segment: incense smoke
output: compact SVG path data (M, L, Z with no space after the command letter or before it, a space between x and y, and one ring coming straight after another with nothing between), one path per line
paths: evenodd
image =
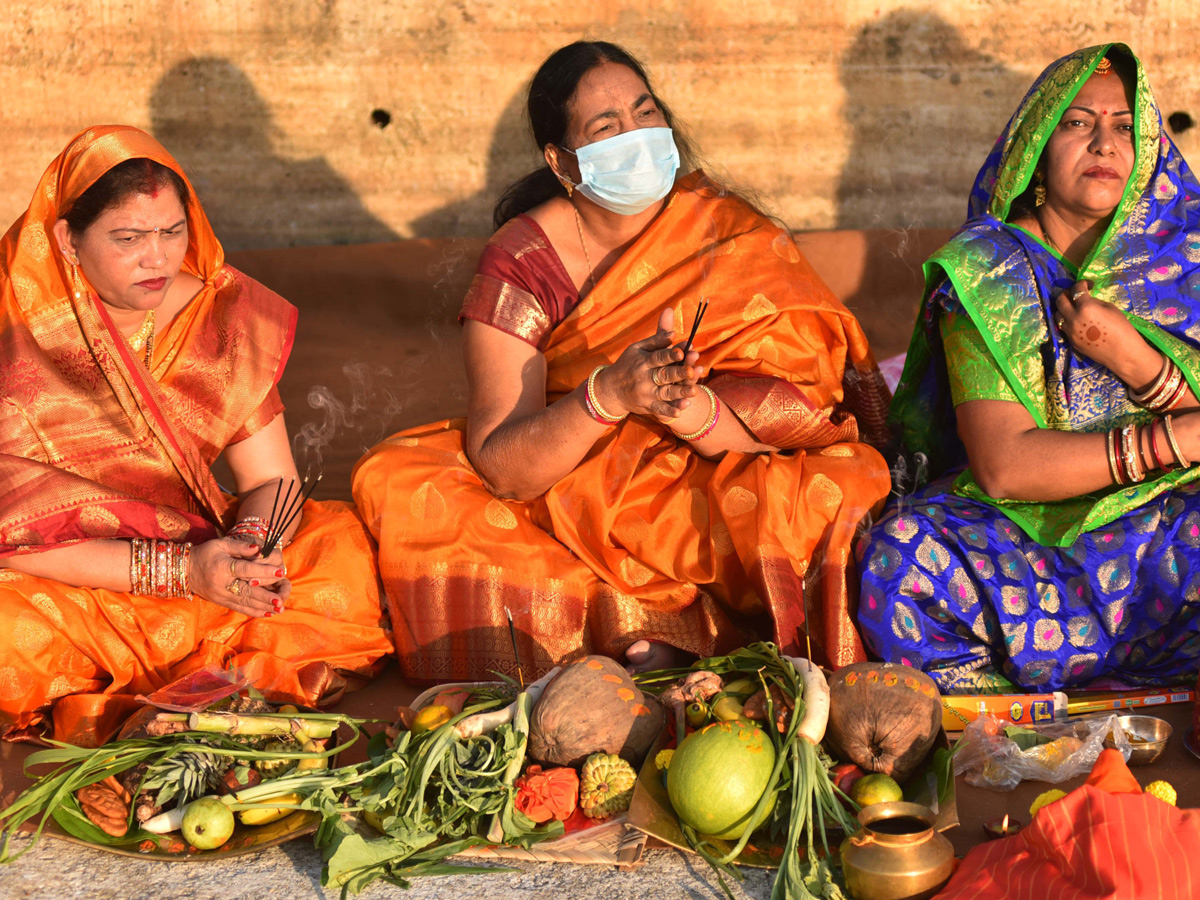
M321 422L308 422L301 427L293 438L293 453L299 472L319 474L324 468L324 452L341 433L349 431L355 435L359 450L364 452L388 434L390 425L403 408L391 385L396 381L389 368L361 363L348 363L342 369L350 385L350 398L348 403L341 402L326 385L314 385L308 392L308 406L322 414Z

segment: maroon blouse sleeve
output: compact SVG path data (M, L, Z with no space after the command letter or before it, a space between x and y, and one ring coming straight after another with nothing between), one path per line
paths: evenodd
M578 303L578 294L560 259L539 226L528 216L520 216L508 222L495 233L481 254L476 272L459 314L460 320L473 319L495 327L543 350L553 330Z

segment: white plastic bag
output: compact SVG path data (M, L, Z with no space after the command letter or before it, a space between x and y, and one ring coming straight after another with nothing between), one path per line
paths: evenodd
M1056 723L1026 727L1015 726L991 716L981 716L967 726L961 739L961 745L955 754L955 774L964 776L969 784L1000 790L1010 790L1023 780L1059 783L1090 772L1111 731L1116 747L1128 761L1131 749L1116 714Z

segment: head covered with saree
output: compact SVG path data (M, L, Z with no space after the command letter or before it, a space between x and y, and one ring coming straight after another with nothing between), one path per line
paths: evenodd
M927 454L934 476L965 462L965 452L958 438L938 320L944 311L968 315L1010 388L1040 428L1091 432L1148 420L1149 414L1131 401L1125 385L1102 366L1073 351L1051 322L1056 298L1080 280L1089 280L1095 297L1120 309L1146 340L1177 363L1194 392L1200 382L1200 185L1162 127L1161 115L1141 63L1124 44L1105 44L1073 52L1048 66L1028 92L984 163L971 193L966 224L925 264L926 292L892 410L907 449ZM1077 269L1009 219L1032 183L1046 144L1075 95L1106 58L1119 60L1132 76L1133 168L1106 230ZM1034 539L1049 545L1065 545L1174 486L1196 478L1196 469L1181 469L1154 476L1142 483L1052 503L993 500L980 489L967 469L956 483L957 492L995 505Z
M280 298L225 266L223 251L178 163L150 135L129 126L96 126L78 134L44 172L28 208L0 241L0 397L0 555L35 551L92 538L145 537L198 541L216 536L231 508L208 468L224 448L272 419L281 409L275 387L291 347L296 311ZM149 366L132 351L83 273L60 254L53 227L91 185L116 165L131 159L150 159L176 172L187 185L188 248L181 268L204 283L200 291L159 335Z

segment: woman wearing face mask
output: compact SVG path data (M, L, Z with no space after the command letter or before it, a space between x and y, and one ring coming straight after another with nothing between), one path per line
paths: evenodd
M1200 663L1200 504L1193 461L1200 459L1200 419L1196 397L1200 366L1200 186L1165 132L1144 71L1127 47L1117 44L1079 50L1050 65L1029 92L979 174L965 227L927 264L928 292L893 409L909 449L925 452L942 478L901 504L874 528L862 549L861 628L882 658L924 668L948 691L1072 688L1106 676L1126 683L1158 684L1192 680Z
M51 728L57 739L91 746L107 738L145 695L206 667L237 668L273 700L313 704L336 699L346 687L345 671L366 675L392 648L380 623L380 601L371 540L353 510L340 503L309 503L283 536L287 547L260 558L278 484L296 478L277 387L295 334L296 310L281 298L225 264L221 247L179 165L153 137L128 126L97 126L78 134L44 173L26 212L0 241L0 675L0 735L17 740ZM222 492L209 467L223 452L240 496Z
M485 677L490 670L515 671L506 615L511 612L526 676L579 653L625 654L635 668L668 663L677 651L709 655L762 635L793 648L809 614L814 650L838 665L863 657L849 614L846 571L853 528L887 492L887 471L879 454L859 440L878 436L888 397L859 325L815 275L787 233L698 172L675 178L690 154L640 65L618 46L580 41L550 55L531 82L527 109L545 165L510 187L496 207L497 231L484 253L462 310L470 393L468 418L410 430L375 448L355 470L354 496L377 537L402 668L411 678ZM681 347L703 297L710 302L690 354Z

